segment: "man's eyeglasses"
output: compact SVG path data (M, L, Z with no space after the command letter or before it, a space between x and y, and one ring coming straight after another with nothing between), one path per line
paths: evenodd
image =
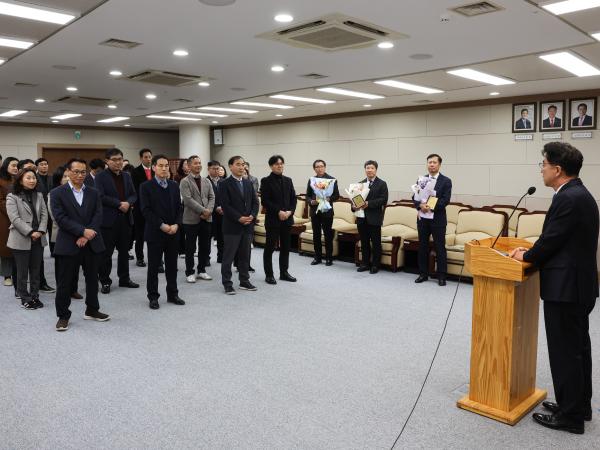
M123 162L123 158L110 158L109 160L113 162Z
M72 173L76 176L85 176L87 172L86 170L71 170L71 174Z

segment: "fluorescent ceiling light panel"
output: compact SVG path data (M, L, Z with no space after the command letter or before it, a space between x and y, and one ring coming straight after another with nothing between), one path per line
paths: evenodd
M1 59L0 57L0 65L2 65L6 60L5 59Z
M148 115L147 118L156 119L167 119L179 121L200 121L203 119L199 118L179 117L175 116L155 115Z
M113 117L109 118L96 121L99 123L110 123L123 121L131 119L128 117Z
M560 15L573 12L589 9L593 8L600 7L600 0L563 0L565 1L554 2L542 5L541 6L545 9L556 15Z
M591 34L592 37L599 41L600 41L600 32L595 33Z
M29 111L23 110L11 110L0 114L0 117L15 117L26 113Z
M443 93L444 91L438 89L426 87L404 82L393 80L381 80L373 82L376 84L382 85L390 87L412 91L422 93L428 94Z
M34 42L20 40L5 38L0 37L0 46L5 47L15 48L22 49L27 49L34 45Z
M290 109L294 108L293 106L277 104L273 104L257 102L245 101L238 101L229 103L233 105L252 106L277 109Z
M331 100L302 97L282 94L278 94L276 95L271 95L270 98L285 100L304 102L308 103L327 104L331 104L336 102Z
M540 55L540 58L565 70L579 77L584 77L589 76L600 75L600 70L583 60L568 52L560 52L546 55Z
M289 15L291 14L284 13L280 13L274 17L274 20L281 23L287 23L293 21L293 16Z
M222 118L224 117L228 117L227 115L210 113L200 113L196 112L180 111L171 111L171 114L179 114L186 115L199 116L214 117L218 117Z
M329 87L324 88L316 88L317 91L340 95L374 100L375 99L381 99L386 97L377 95L348 90L339 88Z
M68 114L59 115L57 116L51 117L51 119L60 120L64 120L77 117L79 117L83 114L72 113L68 113Z
M258 113L258 111L256 110L240 109L235 108L215 107L206 106L204 107L198 107L197 109L201 110L218 111L224 112L241 113L246 113L251 114Z
M493 75L488 74L472 69L459 69L455 70L450 70L446 73L461 77L481 82L494 85L502 85L515 84L515 82L511 80Z
M46 9L24 6L13 3L4 2L0 2L0 15L5 15L27 19L57 24L64 25L75 19L75 16L68 14L56 12Z

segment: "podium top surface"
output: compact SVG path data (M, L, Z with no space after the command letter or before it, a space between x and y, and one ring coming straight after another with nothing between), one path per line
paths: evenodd
M491 248L495 238L491 238L480 240L475 240L465 244L465 264L470 273L475 276L481 276L519 282L527 279L533 270L532 264L525 262L520 262L507 256L512 249L519 247L531 248L534 245L530 242L522 239L507 237L502 237L497 240L495 247Z

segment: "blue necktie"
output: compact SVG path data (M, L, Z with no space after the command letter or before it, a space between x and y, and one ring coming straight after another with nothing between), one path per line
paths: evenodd
M244 195L244 193L243 182L241 180L238 180L238 185L240 192L243 198Z
M166 180L161 180L160 179L159 184L162 188L167 188L168 184Z

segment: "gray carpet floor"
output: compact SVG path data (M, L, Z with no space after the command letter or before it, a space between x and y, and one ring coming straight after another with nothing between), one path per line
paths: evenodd
M457 283L451 281L444 289L432 281L419 285L413 284L414 274L384 272L374 275L356 273L353 264L338 262L332 267L311 267L310 258L292 254L290 270L299 282L267 286L261 266L262 250L253 250L255 292L240 292L235 296L224 296L216 262L208 270L216 280L186 284L180 258L179 287L187 306L168 305L163 294L159 311L149 310L145 295L145 270L131 265L131 278L143 284L139 290L118 288L100 297L101 309L113 317L108 323L83 321L84 302L73 301L71 327L66 333L56 333L53 294L41 296L47 307L34 311L21 310L11 288L0 287L2 326L0 330L0 449L390 449L413 404L433 355ZM469 366L472 285L461 285L446 333L428 383L413 416L396 448L409 449L554 448L567 449L600 448L600 393L593 400L594 419L581 437L536 426L528 415L514 428L459 409L454 405L467 389ZM543 325L541 318L537 384L553 397ZM600 314L596 308L591 317L592 345L597 356L600 343ZM594 369L594 388L598 393L600 370L597 363ZM48 280L53 280L53 261L46 262Z

